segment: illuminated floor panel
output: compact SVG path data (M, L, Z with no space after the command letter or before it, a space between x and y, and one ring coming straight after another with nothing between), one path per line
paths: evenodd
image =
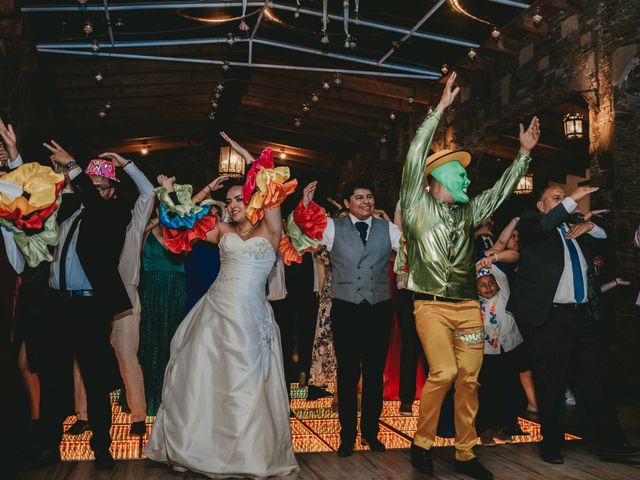
M338 414L330 396L313 401L306 401L306 388L301 388L296 384L292 384L291 419L292 440L294 452L329 452L337 450L340 443ZM379 439L389 448L408 448L416 428L419 403L414 401L412 416L399 416L399 401L385 401L381 417ZM111 433L113 441L111 451L115 459L137 459L144 458L143 451L155 417L147 417L147 433L143 438L129 435L130 417L128 413L123 412L116 402L117 394L112 394L113 423ZM89 446L90 431L81 435L73 436L65 434L60 447L62 460L93 460L93 454ZM520 427L527 435L514 437L512 443L537 442L541 440L539 424L520 418ZM453 439L438 437L434 446L453 446ZM355 446L355 450L368 450L367 446L361 445L359 432ZM65 430L75 421L75 417L69 417L65 422ZM580 438L566 433L566 440L576 440Z

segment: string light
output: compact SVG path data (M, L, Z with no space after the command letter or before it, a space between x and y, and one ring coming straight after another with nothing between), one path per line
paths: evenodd
M105 118L107 115L107 111L103 108L101 108L98 112L98 116L101 118Z
M110 101L107 101L104 106L104 107L106 110L110 110L112 107L112 105Z
M308 112L310 111L310 107L309 104L305 103L303 105L303 112L307 113Z
M499 29L495 26L493 26L491 32L491 36L493 39L497 41L500 37L501 33Z
M103 81L103 77L101 73L99 72L97 72L94 77L94 78L97 83L101 83Z
M215 120L215 114L214 112L210 112L208 116L209 120Z
M407 99L407 100L409 104L413 104L415 102L415 98L413 96L409 96Z
M223 65L222 66L223 71L228 71L230 67L229 62L225 61Z
M87 35L88 35L92 34L94 30L94 26L92 22L90 20L86 20L83 25L83 32Z
M443 64L440 70L441 71L443 75L447 75L449 71L449 68L447 64Z
M336 87L339 87L342 83L342 81L340 73L335 73L333 82Z
M146 155L149 153L149 149L146 140L145 142L144 140L143 145L140 151L140 152L142 155Z
M311 99L313 103L315 103L319 102L320 97L318 93L314 92L313 91Z
M282 160L286 159L285 147L283 146L281 146L280 151L279 158Z
M540 25L541 21L542 23L543 18L541 14L541 10L539 6L537 7L536 8L535 13L532 18L533 21L535 25Z
M294 126L296 127L300 127L302 124L301 120L297 117L294 120Z
M235 43L235 39L232 33L228 33L226 42L228 46L232 47Z
M91 49L95 52L97 52L100 50L100 46L97 40L93 40L91 45Z
M392 122L393 121L396 119L396 114L394 112L390 112L389 114L389 118Z
M328 90L330 89L330 85L327 81L323 82L322 87L324 90Z
M467 54L468 58L472 61L474 61L477 56L477 53L475 49L474 48L470 48Z

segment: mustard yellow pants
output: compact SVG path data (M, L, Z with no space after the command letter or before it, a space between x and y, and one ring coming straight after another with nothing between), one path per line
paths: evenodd
M454 408L455 436L456 459L464 461L474 458L473 448L477 441L475 426L475 419L478 408L478 377L483 358L484 342L483 323L478 301L447 302L418 300L414 302L414 312L417 331L429 364L429 374L421 393L418 423L413 443L422 448L430 449L435 441L440 412L443 401L451 386L455 381Z

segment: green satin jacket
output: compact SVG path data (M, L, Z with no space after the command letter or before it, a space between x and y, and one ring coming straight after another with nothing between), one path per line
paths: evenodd
M527 171L531 157L519 152L511 165L493 187L483 192L465 204L446 204L434 199L424 186L426 158L442 113L436 110L426 118L418 130L411 144L406 159L402 179L400 194L404 234L407 242L407 258L409 269L407 288L414 291L453 299L476 300L475 272L474 229L489 216L511 195L520 179Z

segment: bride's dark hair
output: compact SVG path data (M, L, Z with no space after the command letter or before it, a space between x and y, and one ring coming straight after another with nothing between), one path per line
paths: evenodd
M228 180L224 183L224 189L225 195L227 191L233 187L239 186L241 187L244 185L245 181L244 177L240 177L242 178L232 178Z

